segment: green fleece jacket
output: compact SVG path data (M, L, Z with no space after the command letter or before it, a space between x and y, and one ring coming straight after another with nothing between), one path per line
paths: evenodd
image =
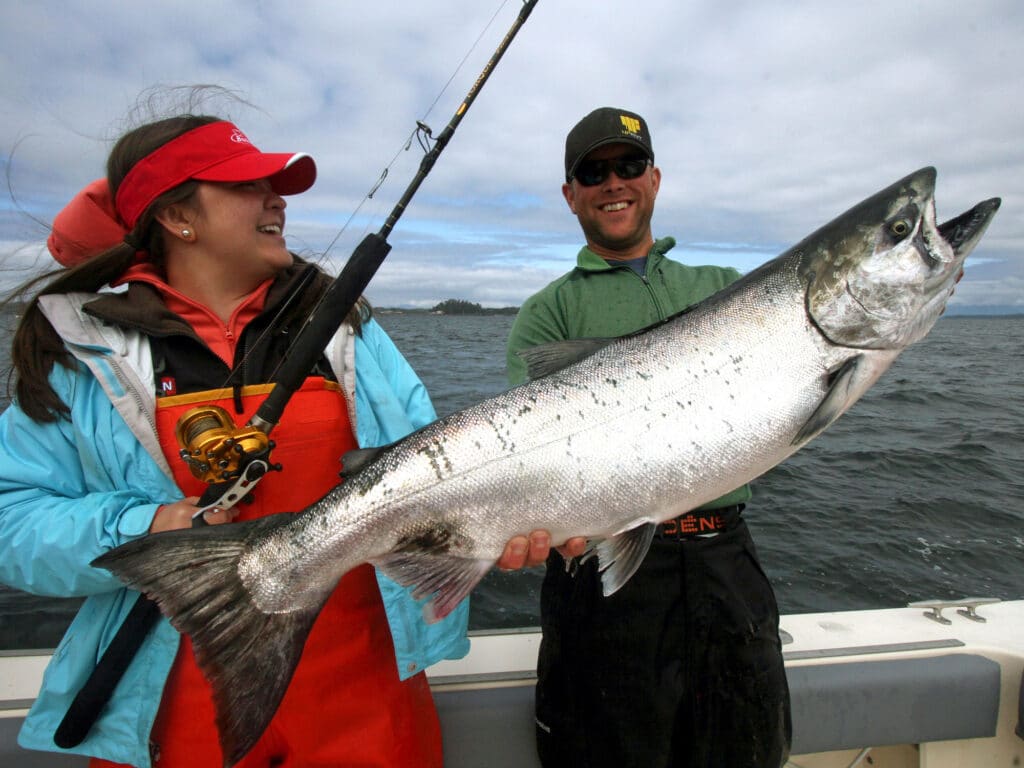
M644 276L625 265L611 265L585 246L579 251L576 268L554 281L524 302L513 324L507 344L507 367L509 382L515 386L527 378L525 364L518 354L521 350L549 342L575 338L604 338L621 336L657 323L720 290L740 277L738 270L711 266L688 266L667 258L665 254L675 245L675 239L668 237L656 241L649 252ZM715 508L746 502L751 496L749 487L745 485L708 504L703 508Z

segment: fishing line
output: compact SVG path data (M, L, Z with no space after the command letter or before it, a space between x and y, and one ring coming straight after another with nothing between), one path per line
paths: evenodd
M359 301L366 288L392 248L386 239L431 170L475 100L535 7L539 0L522 0L522 8L502 40L446 125L422 159L415 175L377 233L368 234L355 248L339 274L331 283L317 305L323 309L309 313L291 344L287 355L273 379L271 392L246 424L268 434L276 425L288 401L308 375L343 322Z
M509 0L503 0L495 12L482 29L422 117L416 121L416 126L383 170L377 181L361 201L326 248L320 259L325 258L335 245L352 220L356 216L367 200L371 199L383 184L389 174L390 170L402 153L409 150L414 139L418 140L425 154L431 149L427 142L432 139L432 133L426 121L429 116L480 43ZM364 233L371 227L368 223Z
M235 436L229 433L217 436L217 446L180 445L182 457L188 459L191 473L212 483L199 499L197 519L206 509L231 507L254 487L268 471L282 468L269 462L273 445L268 436L276 426L289 400L315 368L329 343L352 312L357 311L366 288L392 248L387 238L452 137L457 128L539 0L522 0L523 7L441 133L435 139L426 124L419 120L414 134L428 150L421 160L417 171L379 230L362 238L339 273L314 300L312 309L304 314L301 323L267 381L272 385L270 391L244 426L235 430L239 436L245 436L252 451L223 452L220 448L233 449ZM243 360L232 369L224 386L235 376L253 350L281 325L282 311L278 311L268 324L267 332L257 337L248 350L242 349ZM203 455L212 456L224 480L217 482L208 477L208 467ZM320 275L320 271L314 263L300 278L302 285ZM281 310L287 309L298 292L292 291ZM219 413L217 419L228 421L227 413Z
M368 201L373 199L388 177L391 169L403 153L409 151L415 139L425 154L429 153L435 140L427 122L428 118L475 51L507 4L509 0L502 0L433 100L408 136L384 168L377 180L360 201L319 256L310 263L322 268L332 250ZM296 297L302 294L308 285L317 275L311 270L303 276L294 290L275 313L269 324L256 338L240 360L232 369L221 387L225 388L269 335L275 331ZM270 378L276 377L287 358L287 352L271 372ZM374 217L369 217L361 234L367 235L374 221ZM325 293L315 303L311 313L317 312L325 298Z

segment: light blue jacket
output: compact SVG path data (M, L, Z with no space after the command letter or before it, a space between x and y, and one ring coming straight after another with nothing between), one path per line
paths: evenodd
M88 565L94 558L116 546L146 534L158 505L182 499L156 438L152 362L146 337L98 322L80 310L92 293L43 297L43 309L75 358L75 370L56 365L49 379L58 395L70 406L73 417L46 424L33 422L13 403L0 417L0 583L39 595L87 597L58 647L44 675L42 688L19 735L19 745L29 749L59 751L52 738L69 705L138 597L107 572ZM387 444L432 421L436 416L424 386L381 327L371 319L356 336L346 324L328 346L328 357L352 407L358 442L364 447ZM151 766L147 743L180 636L164 618L148 636L87 738L71 751L144 768ZM459 658L467 653L468 600L444 621L429 626L407 591L377 573L394 642L399 674L403 679L444 658Z

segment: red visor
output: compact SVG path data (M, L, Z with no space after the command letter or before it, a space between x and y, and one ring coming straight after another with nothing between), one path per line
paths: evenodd
M311 187L317 177L314 160L307 154L261 153L237 127L227 121L219 121L193 129L162 146L134 165L119 186L116 197L116 210L129 229L133 228L141 215L158 196L190 179L215 182L237 182L268 179L276 193L283 195L297 194Z

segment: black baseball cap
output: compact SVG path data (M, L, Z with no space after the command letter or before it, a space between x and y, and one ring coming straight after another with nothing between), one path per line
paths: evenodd
M565 151L565 164L566 182L571 181L577 165L586 155L598 147L613 143L624 143L636 145L653 161L654 155L648 128L646 123L642 117L630 111L617 108L604 107L594 110L577 123L567 135Z

